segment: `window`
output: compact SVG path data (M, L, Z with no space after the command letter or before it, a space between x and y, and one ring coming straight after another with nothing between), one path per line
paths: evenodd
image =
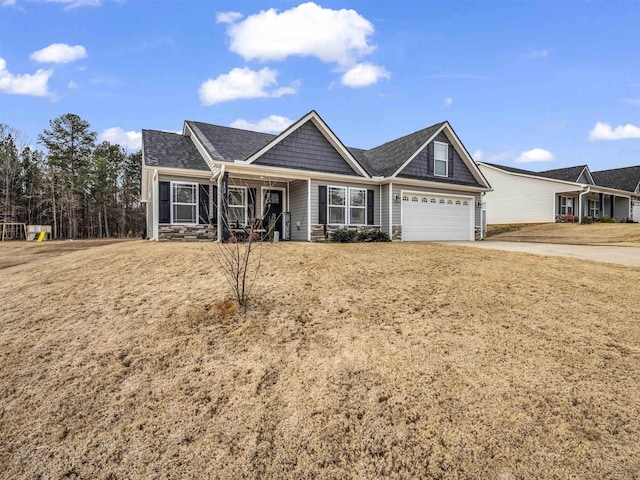
M197 223L197 184L191 183L172 183L172 223Z
M340 187L328 187L328 224L346 224L346 188Z
M588 215L594 218L598 218L600 214L599 209L599 202L595 200L588 200Z
M423 203L428 203L428 199L425 197L423 197L422 200Z
M461 205L461 201L460 200L456 200L455 204L457 205Z
M439 202L441 204L445 204L445 200L444 199L440 199Z
M464 206L468 206L469 205L468 201L464 201L463 204Z
M349 216L350 220L349 223L355 225L362 225L366 224L366 189L354 188L349 188Z
M418 202L418 198L414 196L413 198L412 196L412 202Z
M243 187L229 187L228 192L228 213L230 225L238 224L243 226L247 224L247 190Z
M436 203L436 199L435 198L431 198L430 201L430 203Z
M560 203L561 205L560 210L560 214L565 215L571 215L574 213L573 206L573 198L571 197L567 197L561 196L560 199Z
M408 196L404 196L402 197L403 201L409 201L409 197Z
M447 204L452 205L453 203L453 202L450 198L447 202Z
M448 176L448 145L444 143L434 142L434 176Z

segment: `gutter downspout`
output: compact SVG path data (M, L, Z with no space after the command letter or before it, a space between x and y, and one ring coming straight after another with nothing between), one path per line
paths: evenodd
M580 193L579 196L579 221L580 225L582 223L583 213L583 196L589 193L590 191L590 186L587 186L586 190L585 191Z
M481 204L481 233L480 240L484 240L486 234L485 230L486 218L486 214L483 219L483 214L486 213L484 209L484 197L486 194L486 192L481 192L480 200Z
M222 242L223 238L222 237L223 233L221 228L222 222L222 182L225 172L225 166L226 165L222 164L218 175L217 184L217 206L218 204L217 213L217 242Z

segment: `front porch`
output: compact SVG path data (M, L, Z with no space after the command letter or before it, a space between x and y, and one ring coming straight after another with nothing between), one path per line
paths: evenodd
M556 203L555 222L560 223L570 222L573 223L577 222L582 223L583 219L587 218L592 222L600 219L609 218L616 222L630 218L631 214L631 201L630 197L621 196L610 192L600 191L592 189L584 191L573 191L563 192L556 194Z

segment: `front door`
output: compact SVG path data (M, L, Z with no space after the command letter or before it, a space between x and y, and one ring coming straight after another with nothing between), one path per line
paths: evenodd
M264 213L265 227L268 232L273 222L273 231L268 233L279 232L279 239L283 240L283 207L282 203L283 197L281 190L265 190L264 195Z

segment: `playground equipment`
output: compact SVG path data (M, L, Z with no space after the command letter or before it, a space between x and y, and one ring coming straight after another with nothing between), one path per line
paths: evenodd
M30 241L36 240L37 242L41 242L52 237L51 236L52 227L49 225L27 225L27 240Z

